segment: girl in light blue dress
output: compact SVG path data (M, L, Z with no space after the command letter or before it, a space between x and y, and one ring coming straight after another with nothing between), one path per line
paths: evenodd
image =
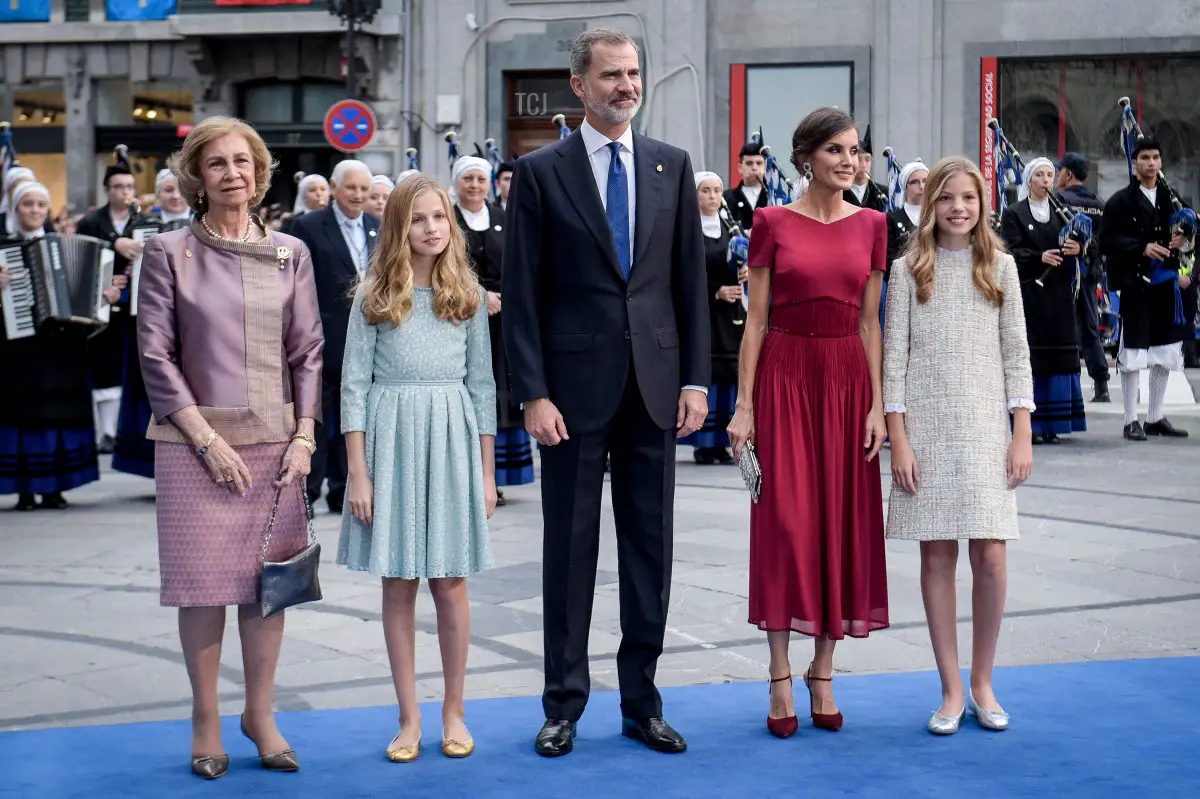
M349 481L336 562L383 578L383 629L400 711L400 729L385 751L392 762L411 762L420 754L421 727L415 680L415 607L420 579L427 579L435 602L445 684L441 751L448 757L467 757L475 748L464 722L463 693L470 633L466 576L492 566L487 522L497 505L493 455L496 426L496 393L491 364L487 306L467 258L463 236L456 225L447 194L435 180L420 174L401 183L388 199L374 259L353 300L344 355L341 397L341 430L346 435Z

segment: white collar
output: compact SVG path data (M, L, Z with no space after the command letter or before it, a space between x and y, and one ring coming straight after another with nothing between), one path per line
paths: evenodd
M28 231L20 230L17 235L23 240L28 241L36 239L43 238L45 234L44 228L39 228L34 231Z
M333 209L337 220L340 226L344 226L348 221L352 227L363 225L363 212L359 213L358 217L352 218L345 214L335 200L330 205Z
M720 239L722 235L722 227L719 215L716 214L709 216L701 214L701 227L703 235L709 238L716 239Z
M581 125L580 130L584 145L589 157L595 154L613 141L604 134L595 129L585 118ZM621 145L623 150L633 153L633 139L632 128L630 125L617 140Z
M171 213L164 210L160 215L161 221L164 223L180 220L191 219L191 213L190 209L184 209L186 210L176 213Z

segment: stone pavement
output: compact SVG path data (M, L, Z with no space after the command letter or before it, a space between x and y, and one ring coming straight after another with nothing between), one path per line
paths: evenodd
M1194 430L1191 440L1132 443L1120 439L1119 396L1115 405L1092 409L1089 433L1035 451L1035 475L1020 494L1023 538L1010 546L1008 613L999 646L1000 665L1196 654L1200 648L1200 419L1193 408L1173 407L1168 412ZM102 481L70 494L74 507L62 512L0 513L0 729L187 718L190 708L188 683L179 651L174 610L158 607L153 491L151 482L106 471ZM748 500L735 467L697 467L681 449L676 510L676 557L667 646L658 671L661 685L764 679L767 675L765 636L746 624ZM322 577L326 600L291 612L278 675L278 706L285 711L394 703L379 616L380 590L377 581L332 564L338 521L318 504L318 533L325 544ZM512 502L493 518L496 569L471 580L474 639L468 678L469 697L539 694L541 686L540 512L537 485L507 490ZM850 673L933 668L920 598L916 544L888 543L892 629L838 646L837 668ZM616 688L615 655L619 641L616 556L607 508L590 648L595 689ZM422 698L440 698L441 679L432 602L424 590L419 603L418 668ZM239 713L242 673L235 623L230 613L221 681L224 713ZM969 616L969 566L963 554L960 576L960 619ZM812 644L795 641L792 668L802 671ZM969 661L970 624L962 623L959 638L965 666Z

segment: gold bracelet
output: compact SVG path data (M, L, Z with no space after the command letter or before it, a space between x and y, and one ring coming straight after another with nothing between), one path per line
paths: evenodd
M206 454L208 450L220 435L214 429L210 428L209 436L204 444L196 448L197 453L202 456Z
M317 447L315 442L309 437L302 434L295 434L290 441L294 442L298 442L303 444L310 454L315 454Z

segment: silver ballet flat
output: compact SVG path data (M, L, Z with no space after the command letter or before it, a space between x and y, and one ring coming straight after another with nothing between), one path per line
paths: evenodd
M951 735L958 732L963 718L967 709L965 708L955 717L951 717L943 715L936 710L931 717L927 725L929 732L935 735Z
M989 710L979 707L973 697L973 693L969 693L967 708L976 718L981 727L995 731L1003 731L1008 730L1010 718L1009 714L1000 710Z

